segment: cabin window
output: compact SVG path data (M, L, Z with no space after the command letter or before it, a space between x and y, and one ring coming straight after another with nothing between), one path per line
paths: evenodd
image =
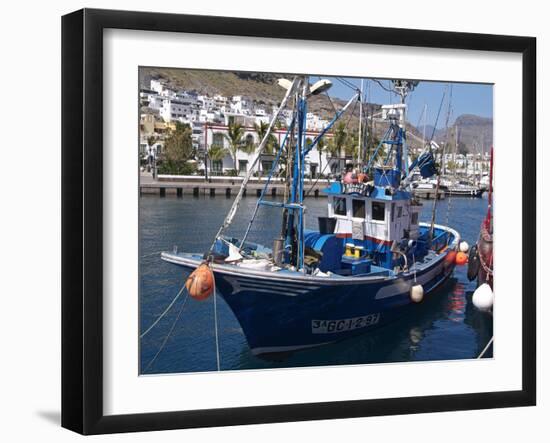
M414 225L418 224L418 214L417 212L413 212L411 216L411 224L415 224Z
M345 198L335 197L333 201L333 206L334 214L336 215L340 215L347 216L346 200Z
M398 206L397 211L397 217L400 218L402 217L403 208L402 206Z
M384 221L385 219L385 204L386 203L373 201L372 204L372 219L378 221Z
M391 206L391 222L394 222L395 214L395 203L392 203Z
M358 218L365 218L365 202L366 201L362 200L353 199L352 201L353 217Z

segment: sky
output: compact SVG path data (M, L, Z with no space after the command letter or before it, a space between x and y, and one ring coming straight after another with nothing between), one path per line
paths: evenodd
M407 110L409 122L418 127L424 124L423 110L427 104L427 113L426 124L434 126L445 89L448 89L437 125L438 129L444 127L447 113L450 90L447 86L452 84L451 114L449 120L451 126L455 119L462 114L472 114L484 117L493 117L493 86L485 84L457 83L422 81L407 98L408 109ZM399 99L397 95L384 90L379 84L372 80L364 79L364 93L367 101L380 104L398 103ZM329 79L333 84L328 92L331 97L349 100L355 92L350 87L345 85L335 77L324 77ZM347 81L360 87L360 79L356 78L344 77ZM389 80L379 80L385 87L389 87ZM313 83L318 80L318 77L311 77L310 81Z

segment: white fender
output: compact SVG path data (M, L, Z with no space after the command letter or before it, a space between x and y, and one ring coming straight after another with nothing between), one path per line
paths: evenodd
M424 291L422 285L418 284L411 286L410 293L410 297L412 301L416 303L420 303L423 299L424 297Z
M473 303L475 307L481 310L488 310L492 308L494 301L494 294L490 286L486 282L477 288L474 292L472 299Z

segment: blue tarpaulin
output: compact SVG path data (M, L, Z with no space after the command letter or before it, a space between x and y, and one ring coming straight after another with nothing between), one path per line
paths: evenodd
M421 175L423 178L427 178L431 177L437 173L437 169L435 165L435 160L433 155L430 151L421 155L415 160L412 163L410 167L411 170L416 167L418 167Z

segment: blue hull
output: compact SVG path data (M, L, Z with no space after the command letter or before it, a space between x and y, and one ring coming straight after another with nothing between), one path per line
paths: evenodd
M413 278L393 279L376 283L331 285L323 286L285 283L216 274L217 292L223 297L240 323L252 352L257 355L270 353L285 352L331 343L357 335L387 324L404 315L406 308L412 304L408 290L399 291L399 286L408 287L412 284ZM441 271L426 270L424 277L428 279L423 285L426 293L443 283L452 273L452 269L445 270L440 265ZM381 296L385 292L397 292L387 297ZM422 279L423 274L418 273L417 280Z
M445 264L446 253L442 253L416 272L416 282L412 272L395 276L381 276L368 279L352 279L312 278L291 276L269 272L244 272L236 269L228 270L228 266L213 267L217 292L227 303L240 324L253 354L257 355L286 352L318 346L346 339L392 322L407 313L407 307L414 311L414 303L410 297L410 289L413 284L422 284L425 296L452 275L455 263ZM167 255L163 259L193 270L200 262L200 256L184 255Z

